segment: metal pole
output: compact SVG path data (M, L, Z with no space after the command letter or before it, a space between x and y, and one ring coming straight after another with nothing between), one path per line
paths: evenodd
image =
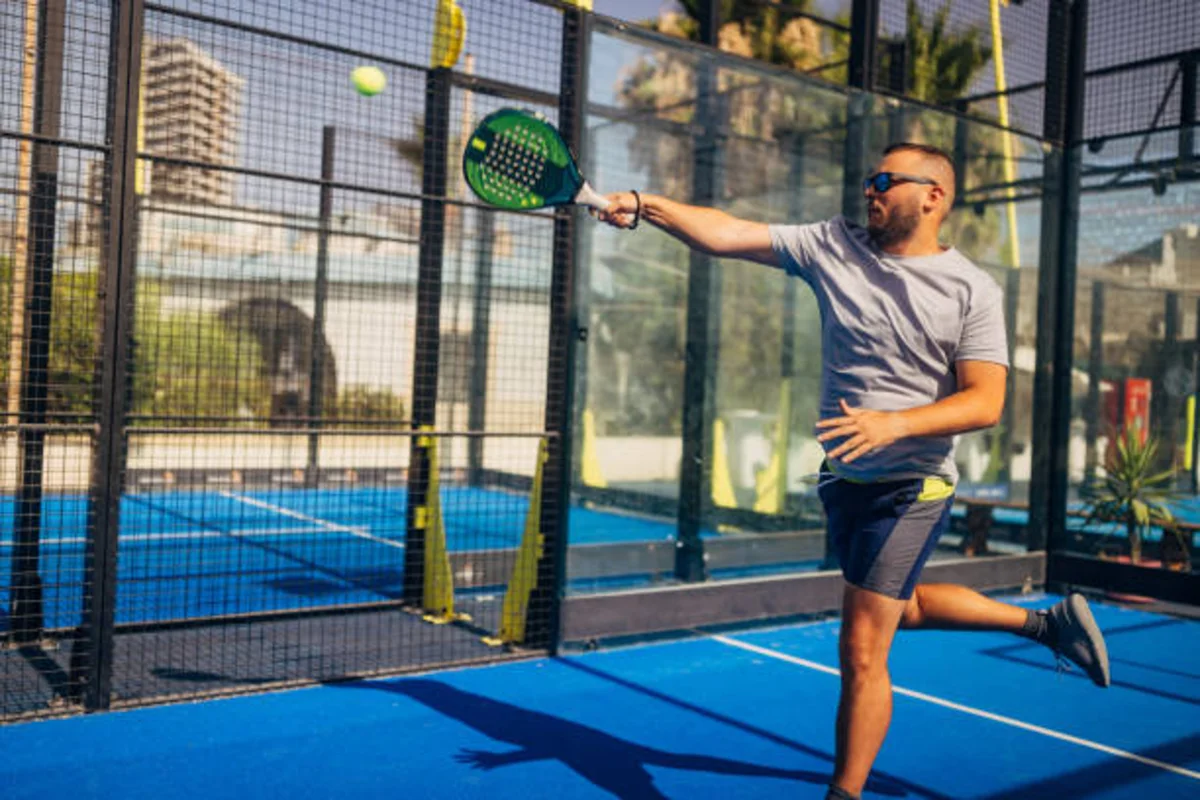
M477 222L477 249L473 305L473 319L470 336L471 357L469 379L468 430L475 432L485 430L486 420L491 299L495 219L494 212L478 208L475 213ZM471 486L479 486L482 481L485 441L483 437L471 437L468 443L468 481Z
M415 431L435 427L438 388L442 276L445 239L445 201L448 179L448 149L450 125L451 73L449 68L434 68L427 73L426 84L419 264L417 287L417 313L414 354L412 423ZM423 517L430 478L428 452L419 435L412 438L408 485L408 502L406 512L406 540L403 597L406 603L420 605L423 597L425 529Z
M316 487L319 481L319 466L320 430L324 408L325 378L325 315L328 287L328 254L331 225L333 194L331 183L335 177L334 171L336 142L336 130L334 126L324 126L322 138L322 182L319 198L319 215L317 249L317 265L314 288L313 330L311 340L308 410L309 426L314 432L308 436L308 454L306 474L306 486Z
M1170 290L1164 296L1164 339L1162 350L1156 382L1159 388L1152 395L1152 407L1157 406L1151 415L1152 425L1156 422L1159 429L1162 443L1158 455L1164 469L1178 464L1178 423L1180 414L1183 389L1174 378L1184 366L1179 347L1179 337L1181 318L1179 293Z
M116 563L126 442L124 431L129 396L127 392L133 311L137 225L137 139L144 16L144 0L127 0L118 4L112 23L110 57L111 97L108 138L112 145L106 164L109 187L104 248L103 318L98 381L100 390L99 431L89 503L91 519L85 559L85 584L81 628L73 647L70 666L73 688L82 688L85 706L92 711L109 707L113 666L114 624L117 586Z
M575 303L578 252L577 247L578 225L583 212L570 207L557 210L554 221L546 395L545 429L550 435L543 475L542 507L539 521L544 540L543 552L537 566L537 585L530 597L525 643L532 647L558 648L561 625L561 610L566 581L573 435L572 416L575 361L581 329ZM559 127L567 146L577 153L584 138L590 35L590 16L580 8L563 9L559 113Z
M880 4L879 0L852 0L850 35L850 48L848 70L848 83L852 87L869 91L874 89L876 70Z
M1006 401L1003 408L1000 428L997 433L1001 442L1000 450L1001 466L999 471L998 480L1005 485L1010 497L1012 493L1011 478L1012 444L1015 440L1015 431L1017 420L1017 408L1013 401L1016 393L1017 378L1016 369L1009 367L1006 378ZM1005 313L1007 345L1011 365L1014 359L1017 337L1021 284L1021 271L1017 269L1009 269L1005 276ZM962 171L961 166L955 171Z
M28 251L23 308L13 307L12 314L23 316L24 341L24 373L20 382L19 422L25 425L18 434L19 447L18 480L14 527L15 546L12 554L11 635L15 642L30 642L40 637L44 623L39 551L41 527L43 466L51 323L58 194L58 146L39 142L33 146L31 191L27 233ZM37 134L50 138L59 138L65 30L65 0L42 0L37 37L36 92L34 96L34 117Z
M843 216L854 221L860 220L863 214L863 202L862 181L865 175L872 106L871 92L875 86L880 0L853 0L851 15L850 50L848 69L848 83L854 89L863 91L850 93L847 111L847 131L843 167Z
M1090 484L1095 480L1098 458L1096 451L1096 444L1100 435L1101 414L1100 401L1104 353L1103 340L1106 294L1106 284L1096 279L1092 285L1091 308L1090 347L1088 369L1088 391L1084 409L1086 430L1085 437L1087 450L1085 456L1085 485Z
M682 449L675 560L675 576L682 581L693 582L706 579L703 545L700 532L703 519L711 503L711 474L712 428L714 420L714 372L720 332L720 277L715 259L693 250L689 256L682 433ZM703 130L695 144L693 167L693 201L698 205L712 205L718 193L721 150L716 129L721 123L713 65L706 59L697 66L697 119ZM700 30L702 43L715 47L720 21L718 0L710 0L701 7Z
M1196 158L1195 142L1197 119L1197 96L1200 91L1198 84L1198 71L1200 71L1200 52L1192 51L1181 60L1180 67L1182 73L1180 107L1179 154L1179 161L1185 169L1192 169Z
M1081 142L1085 88L1087 1L1051 3L1051 32L1059 25L1068 45L1065 65L1051 55L1047 67L1047 127L1061 134L1062 154L1046 158L1047 187L1042 230L1042 254L1039 277L1039 319L1052 321L1039 327L1035 400L1034 470L1030 504L1030 549L1047 549L1050 554L1067 546L1066 513L1068 498L1069 440L1071 416L1071 379L1078 224L1082 163ZM1047 581L1054 583L1054 558L1049 559ZM1052 105L1061 98L1061 106L1053 109ZM1047 52L1054 53L1053 39Z

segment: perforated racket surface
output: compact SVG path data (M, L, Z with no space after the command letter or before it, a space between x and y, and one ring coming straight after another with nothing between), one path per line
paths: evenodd
M568 147L559 132L542 117L526 111L507 108L492 113L481 122L467 141L463 161L464 175L468 184L480 199L494 206L509 209L531 209L579 202L602 210L609 203L594 191L582 177Z

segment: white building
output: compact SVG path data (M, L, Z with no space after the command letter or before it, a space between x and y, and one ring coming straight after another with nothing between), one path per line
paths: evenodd
M143 69L143 125L145 150L152 154L231 167L236 162L238 118L244 80L223 66L193 42L183 38L148 42ZM232 200L233 174L227 171L156 163L148 176L150 195L157 199L182 202L226 204Z

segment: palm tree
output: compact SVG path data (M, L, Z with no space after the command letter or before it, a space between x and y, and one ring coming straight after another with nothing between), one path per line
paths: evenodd
M938 105L948 105L964 96L980 73L991 61L993 51L987 43L987 32L983 27L973 26L952 30L948 25L952 2L948 1L926 21L916 0L908 0L906 14L907 93L915 99Z
M836 58L842 43L833 31L809 19L789 14L784 10L807 11L811 0L790 0L773 7L743 0L724 0L717 46L724 51L808 72ZM774 81L740 71L719 70L716 87L724 99L728 127L733 134L769 142L785 140L795 132L830 126L837 116L839 103L832 91L822 99L820 89L814 89L811 96L800 99ZM625 107L676 122L691 123L695 114L696 70L694 64L667 54L637 62L622 73L617 90L619 102ZM653 185L664 194L679 196L687 193L692 154L678 139L651 134L638 138L629 146L633 168L651 171ZM724 158L740 167L726 176L724 196L731 198L757 197L765 194L778 174L778 156L767 147L734 138L724 142ZM666 35L692 40L699 39L699 0L682 0L683 13L669 12L642 24Z
M818 71L829 80L844 81L849 42L845 35L806 18L788 14L786 10L809 11L810 0L798 0L770 7L748 0L724 0L718 46L722 50L807 72ZM927 18L915 0L908 0L905 41L907 95L931 105L946 105L964 96L993 58L984 26L950 27L951 0ZM817 88L803 97L775 82L721 72L718 88L726 98L731 132L764 140L784 142L797 133L836 126L845 116L833 98L822 104ZM695 77L692 66L668 55L641 60L623 74L617 95L624 106L678 122L691 122L695 107L687 100L694 95ZM632 167L650 172L650 182L662 192L678 196L687 192L692 154L678 139L650 134L638 137L629 145ZM725 194L729 199L762 197L778 182L778 154L765 147L730 139L725 144L726 162L739 165L725 175ZM970 128L968 152L977 155L962 166L965 187L999 184L1003 178L999 132L981 124ZM964 209L950 219L947 232L963 250L981 257L999 240L999 212L991 205L982 210ZM951 150L954 140L955 118L936 112L902 113L901 139L933 143ZM694 40L699 37L700 0L680 0L684 13L667 13L644 24L660 33ZM847 16L835 21L848 24Z

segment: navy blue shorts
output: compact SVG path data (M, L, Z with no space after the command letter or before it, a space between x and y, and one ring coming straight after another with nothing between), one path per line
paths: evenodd
M872 483L859 483L840 478L823 468L818 491L825 509L831 544L848 583L892 598L906 600L911 597L922 569L948 525L953 498L953 486L937 479L909 479Z

